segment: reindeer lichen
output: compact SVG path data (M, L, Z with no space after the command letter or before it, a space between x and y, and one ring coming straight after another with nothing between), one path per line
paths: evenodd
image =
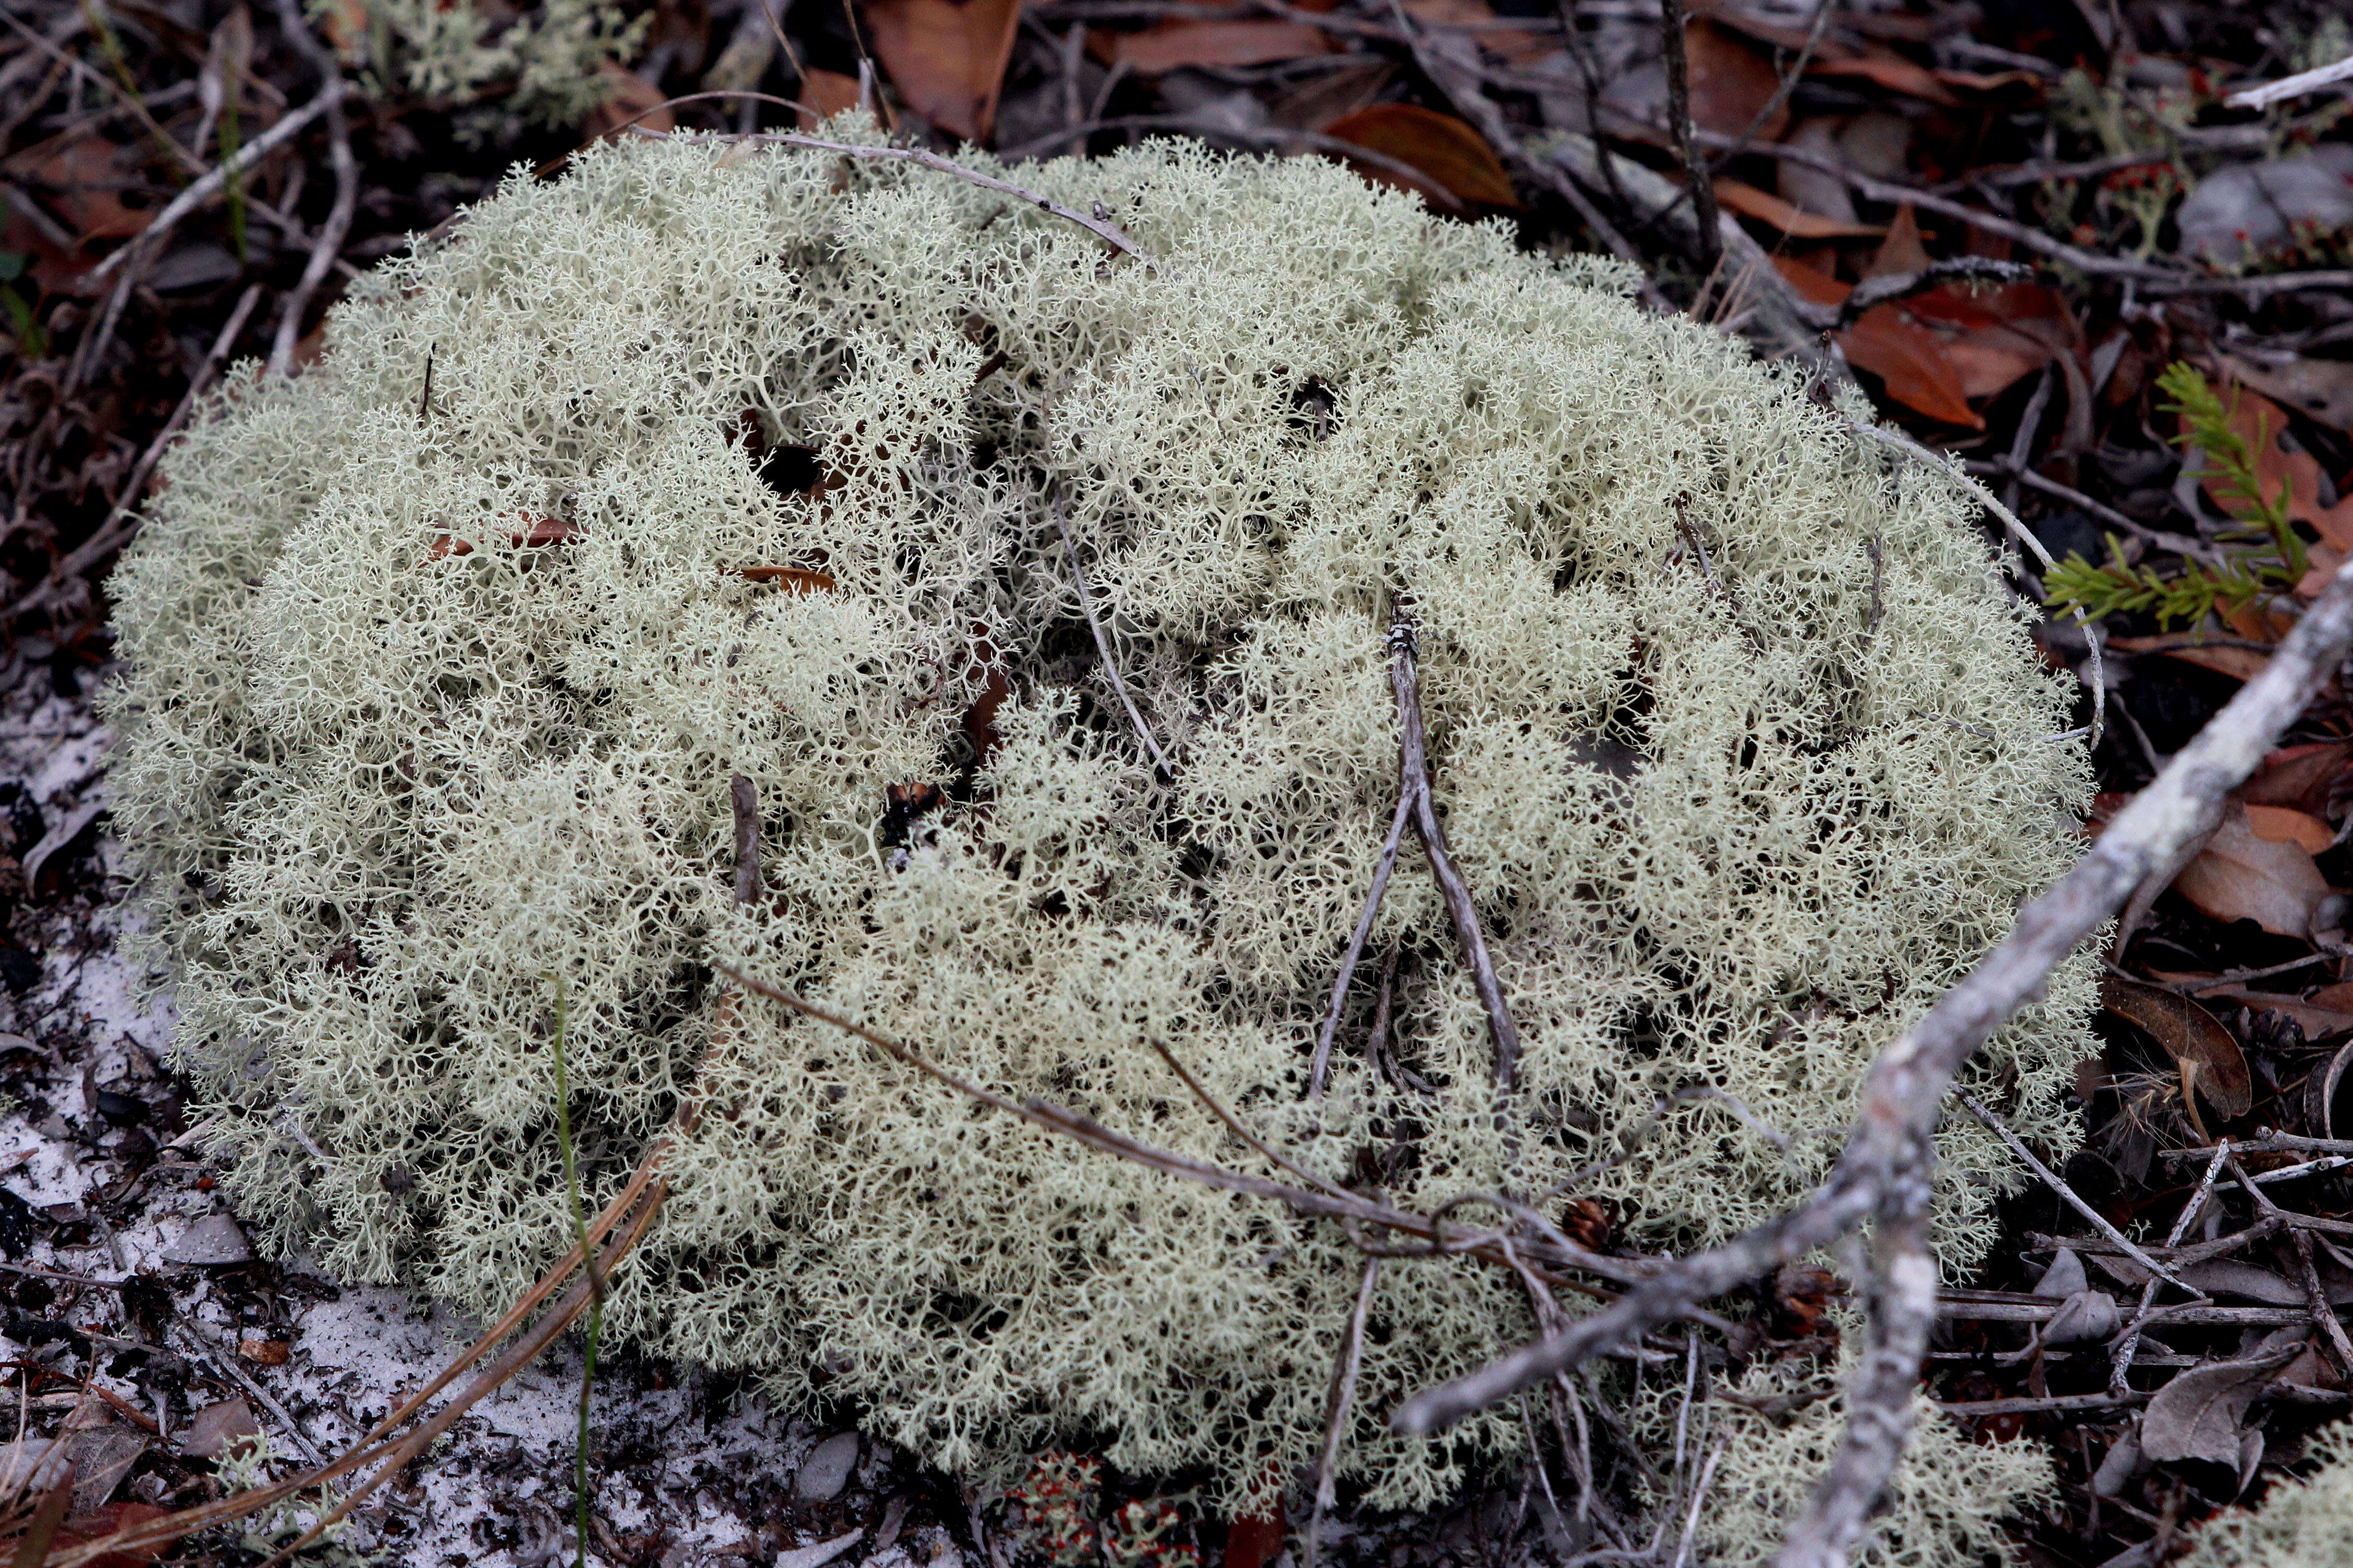
M236 1201L268 1242L489 1311L562 1251L571 1232L554 1112L548 973L561 973L581 1178L601 1203L693 1087L707 1097L657 1228L617 1281L606 1332L702 1364L755 1372L784 1400L854 1399L871 1429L960 1472L1014 1479L1029 1453L1082 1442L1131 1473L1207 1472L1229 1502L1261 1496L1312 1458L1361 1265L1345 1236L1259 1199L1184 1184L976 1108L859 1042L713 984L714 956L799 987L1010 1095L1039 1094L1180 1152L1250 1163L1152 1049L1156 1039L1299 1163L1416 1208L1497 1190L1599 1201L1648 1249L1721 1240L1791 1203L1832 1157L1865 1066L2067 866L2088 784L2060 681L2042 671L1957 490L1857 443L1787 374L1697 325L1642 315L1609 265L1540 259L1320 163L1231 161L1167 145L1021 174L1082 213L1098 203L1157 259L1144 266L1050 215L922 169L685 140L586 155L559 182L515 179L454 232L358 284L315 370L290 383L237 377L178 451L119 592L116 795ZM1383 1265L1343 1466L1379 1505L1427 1504L1525 1440L1511 1407L1426 1443L1385 1431L1394 1400L1534 1331L1518 1281L1463 1256ZM1435 795L1524 1039L1514 1094L1499 1129L1486 1021L1426 865L1408 846L1353 987L1326 1096L1303 1104L1309 1051L1397 800L1398 731L1383 634L1398 594L1412 595ZM2022 1135L2067 1146L2060 1096L2086 1042L2089 973L2076 964L1980 1058L1980 1080ZM1989 1133L1947 1128L1944 1256L1975 1258L2017 1169ZM1111 693L1057 522L1066 523L1127 685L1173 767L1157 777ZM736 904L730 783L751 780L763 819L758 896ZM934 810L887 809L888 789L939 784ZM1365 1049L1386 973L1387 1046Z

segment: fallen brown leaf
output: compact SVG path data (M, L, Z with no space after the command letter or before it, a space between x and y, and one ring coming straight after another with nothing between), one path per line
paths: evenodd
M1938 337L1926 330L1901 306L1888 303L1864 312L1852 327L1839 335L1839 343L1851 363L1879 376L1889 397L1942 422L1982 430L1985 422L1968 403L1968 393ZM1852 287L1791 258L1776 255L1775 265L1804 298L1817 304L1842 303Z
M2306 850L2298 844L2271 841L2256 836L2242 805L2230 800L2208 847L2176 879L2172 886L2200 910L2221 921L2252 919L2271 933L2306 940L2311 934L2313 915L2332 890Z
M2183 1082L2186 1101L2195 1120L2195 1095L2200 1091L2227 1120L2244 1115L2253 1108L2253 1080L2238 1041L2198 1002L2165 988L2112 975L2101 983L2102 1006L2147 1033L2177 1062Z
M1895 214L1884 231L1886 237L1863 275L1870 278L1898 276L1917 272L1931 264L1911 203L1899 204Z
M968 142L985 143L988 139L1019 16L1018 0L868 0L861 9L876 58L907 105L934 125Z
M796 116L802 131L813 130L821 121L857 108L860 95L857 78L811 66L804 74L798 97L807 109Z
M2325 992L2306 1000L2295 994L2257 991L2239 985L2221 985L2200 990L2198 1000L2236 1003L2259 1012L2275 1012L2295 1019L2309 1040L2353 1031L2353 999L2344 995L2327 999ZM2152 971L2157 978L2170 983L2213 982L2218 977L2211 973Z
M605 140L628 140L623 125L630 121L649 131L666 132L675 129L675 113L668 108L657 108L668 100L659 86L613 62L607 62L601 72L607 87L607 99L584 120L582 130L587 137Z
M1187 67L1242 67L1284 61L1333 52L1336 47L1329 35L1311 24L1273 20L1164 20L1141 32L1093 32L1090 37L1090 51L1111 65L1124 63L1140 75L1153 75Z
M1463 121L1407 103L1376 104L1330 122L1323 129L1325 134L1382 154L1420 171L1465 203L1515 209L1521 205L1500 160L1475 129ZM1366 167L1359 170L1369 178L1391 184L1399 183L1381 170Z
M2331 788L2353 759L2353 742L2309 743L2278 749L2268 754L2256 773L2235 793L2251 805L2286 806L2324 817L2327 814Z
M1404 8L1414 20L1425 26L1458 26L1495 21L1496 14L1485 0L1404 0ZM1508 61L1523 62L1549 52L1554 46L1546 36L1508 28L1482 27L1472 34L1483 49ZM1328 8L1319 5L1313 9Z
M1803 211L1786 199L1737 180L1720 177L1712 183L1718 203L1724 208L1766 223L1794 237L1813 239L1876 237L1888 232L1884 226L1838 219Z
M2333 847L2336 835L2325 820L2294 808L2249 804L2245 807L2249 824L2257 837L2272 843L2295 844L2315 857Z
M838 583L830 574L818 570L799 567L754 565L734 569L754 584L776 583L787 593L797 595L835 591Z
M1689 102L1692 118L1700 128L1730 136L1747 133L1757 114L1773 100L1779 89L1779 77L1771 61L1731 31L1703 16L1688 23L1685 33ZM1778 141L1788 124L1789 111L1785 100L1754 134L1765 142Z
M2269 656L2253 649L2209 645L2193 633L2111 638L2111 646L2123 652L2153 654L2215 671L2242 681L2250 679L2268 665Z
M2300 356L2282 363L2263 364L2245 357L2223 353L2217 357L2227 376L2282 405L2292 406L2317 422L2353 434L2353 363Z
M1817 58L1809 65L1807 75L1837 79L1867 80L1884 89L1947 107L1958 107L1962 101L1930 69L1891 51L1876 48L1860 56L1843 58Z
M2295 1352L2275 1351L2257 1358L2221 1362L2183 1371L2156 1393L2141 1416L2140 1445L2149 1458L2164 1462L2195 1458L2237 1468L2245 1413L2277 1369L2292 1359Z

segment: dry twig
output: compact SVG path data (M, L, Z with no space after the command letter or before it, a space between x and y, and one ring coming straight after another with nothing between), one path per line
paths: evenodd
M1885 1448L1899 1443L1903 1420L1886 1408L1895 1381L1907 1402L1925 1336L1922 1289L1930 1314L1936 1299L1925 1237L1931 1142L1944 1093L1959 1068L2012 1012L2042 994L2050 971L2111 916L2143 879L2207 825L2226 792L2247 776L2353 643L2353 565L2338 572L2263 671L2115 819L2065 879L2021 910L2011 934L1875 1061L1863 1087L1862 1113L1831 1174L1803 1205L1762 1227L1665 1267L1609 1306L1477 1372L1412 1397L1398 1407L1391 1425L1409 1435L1440 1428L1670 1321L1685 1309L1824 1247L1876 1215L1884 1283L1874 1295L1887 1315L1850 1394L1850 1431L1831 1477L1780 1560L1784 1568L1811 1568L1841 1560L1872 1498L1857 1502L1852 1489L1891 1469L1897 1454L1848 1463L1859 1415L1870 1424L1865 1435ZM1894 1364L1908 1355L1900 1381Z

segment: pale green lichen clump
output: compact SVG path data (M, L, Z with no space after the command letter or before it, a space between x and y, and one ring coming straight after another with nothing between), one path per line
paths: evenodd
M2341 1568L2353 1559L2353 1434L2341 1425L2315 1435L2306 1457L2315 1463L2308 1475L2276 1479L2256 1508L2226 1510L2194 1533L2187 1554L2179 1560L2182 1568Z
M1022 174L1082 212L1098 202L1163 264L1121 258L1075 225L923 170L684 141L590 156L555 184L518 178L448 239L380 270L333 319L322 366L291 384L239 379L180 449L120 592L118 824L136 846L237 1203L266 1236L355 1278L406 1278L480 1311L501 1305L566 1244L547 1033L560 970L586 1171L607 1194L696 1082L710 1106L670 1165L676 1190L606 1321L650 1349L860 1402L871 1428L963 1472L999 1474L1050 1440L1084 1440L1132 1472L1208 1471L1234 1501L1311 1458L1359 1262L1335 1229L1056 1142L765 1002L722 1003L712 956L804 988L1009 1095L1039 1094L1176 1151L1250 1163L1147 1046L1155 1037L1301 1162L1425 1209L1464 1192L1546 1193L1641 1127L1662 1093L1713 1083L1794 1140L1788 1156L1715 1100L1685 1101L1624 1161L1556 1196L1605 1198L1649 1248L1718 1240L1774 1213L1827 1165L1865 1065L2066 866L2087 780L2064 713L1954 490L1856 442L1799 384L1701 327L1642 316L1606 267L1546 262L1315 162L1243 163L1165 147ZM1384 1267L1345 1465L1383 1505L1426 1503L1523 1438L1513 1409L1424 1445L1381 1427L1400 1394L1480 1363L1533 1326L1516 1281L1466 1258ZM1302 1108L1308 1049L1396 801L1398 732L1383 639L1395 590L1414 595L1436 792L1525 1041L1509 1142L1496 1130L1485 1022L1424 863L1409 844L1366 953L1324 1104ZM2059 1101L2090 1005L2079 966L1981 1064L2021 1133L2065 1144ZM1946 1258L1977 1257L2013 1165L1987 1134L1950 1128ZM1175 764L1160 785L1109 693L1056 529L1065 517L1140 708ZM733 905L730 779L753 780L765 818L761 899ZM767 443L819 448L830 478L814 496L764 483L749 426ZM959 785L898 850L880 832L888 785ZM1365 1062L1378 974L1396 952L1391 1050L1431 1089ZM963 720L997 669L1011 686L983 762ZM754 583L747 565L828 574Z

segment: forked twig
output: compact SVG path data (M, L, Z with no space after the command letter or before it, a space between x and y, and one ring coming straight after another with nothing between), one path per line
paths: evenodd
M1392 658L1391 679L1400 719L1400 797L1412 803L1414 823L1468 963L1488 1021L1495 1052L1493 1083L1498 1095L1508 1095L1514 1084L1520 1047L1517 1028L1506 1006L1470 889L1454 861L1436 813L1426 753L1426 733L1421 711L1417 666L1418 629L1409 596L1400 594L1394 604L1388 645Z
M2111 916L2147 876L2205 826L2224 794L2248 776L2353 643L2353 564L2348 564L2316 599L2273 658L2122 812L2053 889L2022 908L2010 936L1875 1061L1863 1086L1861 1113L1831 1175L1799 1207L1736 1238L1668 1265L1610 1305L1478 1371L1409 1398L1391 1417L1396 1430L1415 1435L1447 1426L1593 1356L1626 1345L1700 1302L1834 1241L1876 1214L1887 1282L1877 1298L1894 1317L1873 1334L1883 1353L1866 1357L1850 1393L1850 1416L1883 1408L1883 1390L1896 1361L1905 1358L1905 1395L1919 1366L1919 1278L1926 1278L1930 1314L1934 1312L1933 1268L1926 1263L1924 1224L1932 1142L1943 1097L1956 1072L2011 1014L2042 994L2050 971ZM1869 1477L1842 1460L1780 1558L1781 1568L1822 1568L1844 1559L1863 1522L1849 1494ZM1889 1426L1874 1438L1897 1448L1884 1458L1890 1469L1900 1454L1901 1430Z
M2109 1387L2112 1394L2124 1392L2126 1387L2126 1375L2153 1307L2158 1280L2153 1276L2145 1285L2134 1315L2117 1339L2112 1356ZM2226 1137L2219 1142L2194 1194L2179 1214L2169 1232L2166 1245L2168 1250L2177 1247L2204 1205L2232 1151L2231 1141ZM2179 1265L2185 1260L2177 1257L2174 1261Z

